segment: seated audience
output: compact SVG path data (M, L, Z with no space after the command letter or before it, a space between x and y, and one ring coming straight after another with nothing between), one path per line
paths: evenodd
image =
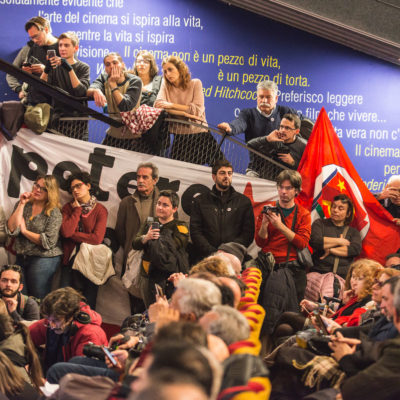
M279 128L264 136L252 139L247 143L249 147L269 157L282 164L286 167L295 170L297 170L307 143L306 140L299 136L301 122L299 117L295 114L285 114L282 118ZM280 170L271 165L269 162L250 152L250 162L246 174L252 176L258 176L266 179L275 180Z
M17 368L11 361L9 357L2 351L0 351L0 393L4 394L8 400L36 400L41 398L39 392L32 387L19 373Z
M98 286L85 277L81 272L71 269L74 259L72 256L74 250L79 251L79 247L81 243L87 243L93 245L97 245L102 243L105 236L108 212L106 208L98 202L95 196L91 194L92 184L90 175L86 172L79 172L71 175L68 180L68 187L73 198L71 202L66 203L62 209L62 217L61 234L63 238L63 249L62 286L72 286L83 294L91 308L95 309Z
M350 286L344 293L343 299L339 309L335 312L332 311L328 317L321 315L321 317L329 332L331 332L344 326L350 327L359 325L361 315L367 311L368 307L374 306L370 302L374 280L379 269L383 269L381 265L373 260L365 259L361 259L354 262L349 270L348 275ZM307 318L301 314L289 313L284 313L278 321L274 334L275 342L280 338L290 336L303 329ZM303 311L311 317L314 310L318 312L320 305L317 303L303 299L300 304Z
M38 320L40 317L39 307L37 302L31 297L29 297L21 293L23 286L23 273L21 267L17 265L3 265L0 269L0 296L6 305L8 311L15 323L23 320L30 321Z
M56 55L47 60L45 69L39 78L54 86L62 89L72 96L79 97L85 97L90 83L90 68L88 64L76 59L76 54L79 49L79 40L75 33L70 31L61 34L58 39L58 45L60 57ZM67 136L83 140L88 140L88 126L87 121L72 121L67 124L63 124L56 127L62 133ZM71 116L79 114L74 109L70 109L63 103L53 100L50 104L54 107L54 111L57 116ZM87 105L87 102L83 100L82 105Z
M189 237L189 231L185 222L175 219L174 215L177 211L179 204L179 196L174 192L166 190L160 192L156 207L156 217L154 222L144 222L141 227L133 242L132 247L137 250L144 250L141 266L141 271L143 279L142 286L142 293L144 302L147 308L156 300L156 291L155 284L160 285L165 292L167 280L171 273L178 272L187 273L189 265L186 250Z
M154 56L149 52L145 50L140 50L137 54L134 64L133 69L128 72L138 76L141 80L143 85L142 88L142 94L140 104L143 105L153 106L156 99L161 86L162 78L158 73L159 71Z
M120 112L134 110L138 108L140 104L142 86L142 82L140 78L127 72L125 64L122 58L118 53L113 52L104 57L105 72L99 75L95 81L90 86L87 92L87 96L94 98L95 104L99 107L105 107L112 118L121 121ZM103 142L104 145L127 148L125 141L133 137L126 132L125 127L117 128L111 125Z
M389 178L385 188L378 196L379 201L387 211L391 214L393 218L393 222L398 225L400 224L400 175L394 175Z
M62 252L59 234L62 218L60 209L59 190L57 179L51 175L37 177L33 185L32 191L23 193L16 205L7 223L7 232L10 236L15 237L15 249L17 254L16 263L22 267L25 279L24 288L28 295L42 299L50 292L53 276L61 262L61 256Z
M385 267L388 268L400 269L400 253L393 253L386 256L386 258Z
M40 362L31 339L28 328L23 324L19 322L15 323L10 316L4 301L0 299L0 351L9 357L11 361L14 365L16 370L16 375L20 376L26 382L34 386L38 390L43 383L42 379L42 370Z
M48 294L41 303L40 309L41 313L44 318L34 323L29 327L32 339L36 347L45 345L43 365L46 371L54 364L61 361L67 361L71 358L78 355L83 355L83 347L90 342L97 345L107 345L107 339L105 333L101 327L102 320L101 315L94 311L84 302L84 298L75 290L69 287L65 287L54 291Z
M163 79L154 107L161 108L172 114L182 117L191 118L198 124L202 123L205 127L188 126L175 124L170 124L170 133L175 135L171 151L171 158L178 160L199 164L209 164L214 161L213 157L217 151L219 155L216 159L223 158L221 153L218 149L218 144L207 129L207 125L205 113L204 96L202 82L198 79L192 79L188 67L183 60L175 56L169 56L162 61Z

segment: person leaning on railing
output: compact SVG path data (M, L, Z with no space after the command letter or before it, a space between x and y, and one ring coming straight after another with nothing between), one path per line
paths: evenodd
M169 56L163 60L162 64L163 72L163 80L160 91L154 104L155 107L165 109L168 113L187 118L194 119L194 123L206 125L203 127L188 125L171 124L169 130L175 136L171 152L171 158L184 161L201 164L209 163L217 148L217 144L215 140L207 129L207 125L205 113L204 96L202 82L198 79L192 79L188 67L180 58L173 56ZM218 158L223 158L221 153Z
M126 68L121 56L114 52L109 54L104 58L105 70L90 86L87 92L87 97L93 97L96 105L99 107L103 107L107 106L107 112L115 119L121 120L120 112L125 111L130 111L138 108L140 104L142 86L142 82L140 78L126 72ZM123 135L124 127L117 128L111 126L107 131L107 135L102 144L117 147L124 147L124 140L133 138L127 134Z

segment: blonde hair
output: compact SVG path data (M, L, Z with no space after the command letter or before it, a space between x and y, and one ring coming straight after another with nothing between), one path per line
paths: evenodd
M219 257L215 256L212 256L202 260L192 267L189 273L191 275L197 273L204 272L208 272L218 277L221 276L230 276L229 272L228 267L225 261Z
M44 213L48 216L50 216L53 209L57 208L61 209L60 199L59 186L58 182L55 176L51 175L39 175L35 181L36 184L40 179L44 179L44 184L47 190L48 199L44 207Z
M177 69L180 75L180 87L184 89L186 89L188 85L191 80L191 75L189 69L187 65L183 60L178 57L174 56L171 56L164 58L162 62L163 67L166 63L170 63L174 65ZM164 79L167 85L171 85L171 84L165 76L164 75Z
M374 280L379 270L383 270L384 268L381 264L373 260L369 259L359 259L351 264L352 267L350 276L345 277L350 279L355 276L364 278L363 285L362 289L358 295L358 300L360 300L371 294L372 294L372 287L374 283Z

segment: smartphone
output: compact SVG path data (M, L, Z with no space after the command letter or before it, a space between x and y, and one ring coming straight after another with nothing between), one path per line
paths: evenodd
M160 223L158 222L152 222L151 227L153 229L160 229Z
M155 285L156 294L161 297L165 297L164 296L163 290L160 285L156 284Z
M112 354L109 350L109 349L103 346L102 345L102 349L106 357L109 359L113 366L115 366L117 365L117 361L116 360Z
M21 65L24 67L30 67L31 65L31 63L27 62L25 62Z
M315 316L316 320L324 335L330 335L325 324L322 319L319 313L318 312Z
M47 59L52 59L50 58L56 57L56 50L52 49L48 49L50 50L47 50Z

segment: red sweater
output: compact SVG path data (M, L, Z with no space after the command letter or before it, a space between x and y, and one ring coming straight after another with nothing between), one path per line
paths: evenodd
M266 239L262 239L259 235L263 215L260 213L257 218L255 237L256 244L261 247L263 252L271 252L274 256L277 263L282 263L286 261L287 252L289 241L283 234L270 223L268 226L268 236ZM289 261L293 261L297 259L297 249L302 249L306 247L309 241L311 230L311 216L308 210L297 204L298 209L297 214L296 223L294 228L295 236L291 243L292 245L290 250ZM290 215L285 218L285 223L288 228L291 229L294 215L294 209ZM274 207L277 203L273 203Z
M108 212L106 208L98 202L95 206L88 214L82 215L82 207L72 207L71 203L66 203L62 209L62 217L61 234L63 237L63 249L64 253L63 260L63 264L67 265L71 254L74 248L77 243L86 243L96 245L102 243L106 230ZM81 220L82 232L79 232L79 222Z

